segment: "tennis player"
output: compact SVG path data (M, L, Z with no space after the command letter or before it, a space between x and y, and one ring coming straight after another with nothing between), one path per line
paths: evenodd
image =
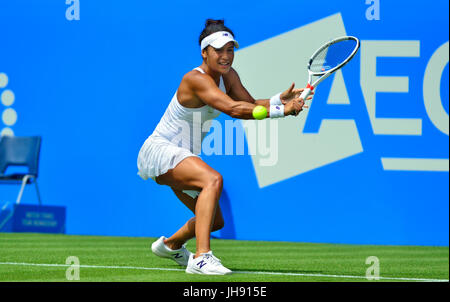
M235 48L239 47L232 31L224 25L224 21L208 19L199 39L200 48L203 61L201 65L185 74L179 86L155 130L146 140L140 150L137 162L140 176L145 180L151 178L161 185L169 185L175 194L195 215L173 235L167 238L162 236L152 244L151 249L157 256L171 259L186 267L186 272L195 274L222 275L231 273L211 251L210 242L210 233L220 229L225 225L219 204L223 183L222 175L204 162L193 150L201 150L201 142L206 135L204 123L217 117L222 112L236 119L253 119L252 112L256 105L266 106L270 118L279 118L290 115L297 116L304 105L304 101L298 98L303 89L295 89L293 83L285 92L277 94L270 99L255 100L242 84L237 73L232 67ZM186 241L196 236L196 251L194 255L185 248ZM201 137L192 135L194 129L203 129ZM190 131L185 131L188 124Z

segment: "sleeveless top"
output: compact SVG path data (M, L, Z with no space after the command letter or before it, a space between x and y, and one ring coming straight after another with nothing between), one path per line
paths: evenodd
M181 105L177 98L177 90L174 95L165 112L151 136L154 138L162 138L178 146L189 150L195 154L200 154L201 150L201 144L204 138L209 131L211 126L211 121L215 118L220 115L221 112L207 105L197 108L188 108ZM220 80L219 89L226 93L224 82L221 75ZM206 73L200 68L198 67L194 69L202 73Z

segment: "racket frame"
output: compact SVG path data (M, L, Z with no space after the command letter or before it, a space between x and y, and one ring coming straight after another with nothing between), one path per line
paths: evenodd
M319 84L333 73L341 68L347 64L355 55L360 47L360 43L359 39L353 36L343 36L332 40L326 43L314 52L309 61L307 66L308 72L308 82L306 87L300 96L301 99L306 100L307 98L317 85ZM310 69L311 65L318 53L319 53L325 48L331 45L346 40L353 40L357 42L356 46L352 52L342 63L331 69L323 72L312 72ZM313 84L312 81L313 76L321 76Z

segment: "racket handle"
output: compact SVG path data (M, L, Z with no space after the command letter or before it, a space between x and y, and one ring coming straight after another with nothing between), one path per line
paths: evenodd
M300 98L304 100L306 102L307 97L310 95L311 91L311 89L309 88L305 88L305 89L300 96Z

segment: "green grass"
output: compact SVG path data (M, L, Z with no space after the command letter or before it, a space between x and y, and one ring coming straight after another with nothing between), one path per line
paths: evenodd
M149 246L157 238L129 237L81 236L65 235L18 233L0 233L0 281L28 282L43 281L66 281L66 257L77 256L80 262L80 281L90 282L111 281L192 282L203 281L216 282L288 282L319 281L323 282L368 281L364 276L369 265L365 263L368 256L378 256L380 267L380 277L434 279L449 280L449 247L399 246L383 246L273 242L225 240L213 239L211 245L215 255L221 259L223 264L236 273L226 276L206 276L186 274L175 262L157 257L150 252ZM58 264L61 266L40 266L5 264L5 262L39 264ZM266 275L257 272L295 273L305 275ZM187 249L195 251L195 239L188 242ZM415 281L411 280L382 279L374 282L390 281ZM157 268L177 270L146 270L137 268ZM341 276L361 276L361 279L347 278ZM341 277L312 276L317 275L336 275ZM103 267L84 267L82 265L99 266ZM114 268L104 266L116 266Z

